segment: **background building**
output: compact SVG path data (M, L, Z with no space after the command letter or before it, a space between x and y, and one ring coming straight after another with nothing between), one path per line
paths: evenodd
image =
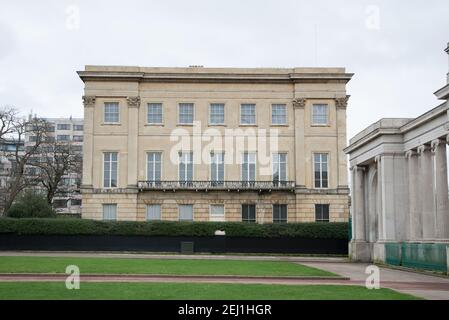
M85 84L84 108L85 112L83 175L83 218L99 219L142 220L148 219L214 221L240 221L264 223L279 222L348 221L347 160L343 150L346 145L346 109L347 105L346 84L353 77L342 68L250 69L227 68L154 68L86 66L85 71L77 72ZM258 161L261 151L258 146L246 146L240 150L219 145L206 152L211 162L197 161L200 152L191 145L177 144L172 138L177 132L195 138L198 124L202 133L224 137L230 131L246 139L262 135L257 129L265 129L269 138L277 132L279 149L268 154L268 173ZM241 161L227 162L230 153Z
M83 132L84 128L83 123L83 119L75 118L43 118L50 124L50 129L47 135L50 143L54 141L71 143L71 150L76 153L82 154L83 150ZM58 213L73 214L81 214L81 195L80 191L81 179L81 170L75 171L68 172L63 178L57 193L53 199L53 205ZM34 144L35 138L31 130L25 136L25 148L26 148ZM28 167L28 174L33 175L37 175L39 170L38 168L32 167ZM39 157L39 155L32 155L35 157Z
M374 260L414 267L447 270L447 249L449 242L449 213L447 151L446 145L449 141L449 73L446 85L434 94L444 103L414 119L382 119L365 129L350 140L350 146L345 150L349 154L352 174L352 213L353 239L350 245L350 254L353 259L365 261ZM449 55L449 43L446 51Z
M7 185L10 175L10 171L15 164L15 159L13 155L17 150L19 154L23 154L24 148L24 141L17 141L10 139L0 139L0 193L8 187ZM4 205L3 197L0 197L0 213L3 211Z

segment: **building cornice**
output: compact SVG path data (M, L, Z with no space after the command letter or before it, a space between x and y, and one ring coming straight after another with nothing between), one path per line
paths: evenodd
M135 82L156 82L217 83L232 83L236 82L251 83L346 83L350 81L353 75L352 73L339 73L331 72L327 73L323 72L315 73L258 73L260 72L235 73L231 71L227 73L203 72L193 73L195 72L139 72L117 71L77 71L78 75L84 82L89 81L115 81L126 82L130 81Z

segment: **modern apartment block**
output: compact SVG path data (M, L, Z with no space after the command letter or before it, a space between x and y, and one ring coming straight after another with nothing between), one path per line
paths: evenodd
M84 144L82 190L83 203L82 218L125 220L238 221L261 223L310 222L317 221L341 222L349 220L349 197L346 154L342 151L346 146L346 111L348 100L346 85L353 75L340 68L206 68L200 67L178 68L86 66L84 71L77 72L84 83Z
M45 119L50 125L50 132L47 134L49 139L64 142L70 143L74 152L82 154L83 150L83 133L84 127L82 118L46 118ZM54 198L53 201L53 205L58 213L71 214L81 214L81 195L80 190L81 180L81 176L80 172L68 172L63 178L60 190ZM25 148L32 145L35 141L35 136L29 131L25 136ZM36 174L37 168L30 168L32 172L29 174Z

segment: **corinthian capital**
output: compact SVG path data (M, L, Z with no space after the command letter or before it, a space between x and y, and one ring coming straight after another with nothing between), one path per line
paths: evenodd
M82 99L83 99L83 103L84 107L94 107L96 98L95 96L83 96Z
M306 104L306 99L304 98L297 98L292 101L293 105L293 106L295 109L298 108L304 109Z
M134 96L136 97L127 97L127 103L129 107L140 107L140 97L138 96Z
M341 98L337 98L335 99L336 103L336 107L340 109L346 109L347 107L348 101L350 97L350 95L345 96L347 97Z

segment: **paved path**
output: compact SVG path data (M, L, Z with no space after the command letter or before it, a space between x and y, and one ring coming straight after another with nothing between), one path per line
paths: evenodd
M380 286L382 287L394 289L398 291L410 294L427 299L449 300L449 278L426 274L388 268L386 267L379 267L380 271ZM358 282L363 286L368 275L364 273L369 264L363 263L348 263L316 262L304 262L303 265L313 267L332 272L351 279L351 281Z
M339 274L348 280L338 279L279 277L246 277L224 276L193 276L149 275L82 275L80 280L92 282L187 282L212 283L249 283L272 284L301 285L325 284L346 285L360 285L364 286L367 275L365 271L368 264L358 263L350 263L346 258L312 257L282 256L198 255L152 254L118 253L57 252L0 252L0 256L36 256L59 257L95 257L118 258L167 259L220 259L243 260L280 261L289 261ZM401 270L397 270L384 267L380 267L380 281L381 287L392 289L427 299L440 299L449 300L449 278ZM66 278L65 274L56 275L48 274L16 274L12 275L0 274L0 281L60 281Z

